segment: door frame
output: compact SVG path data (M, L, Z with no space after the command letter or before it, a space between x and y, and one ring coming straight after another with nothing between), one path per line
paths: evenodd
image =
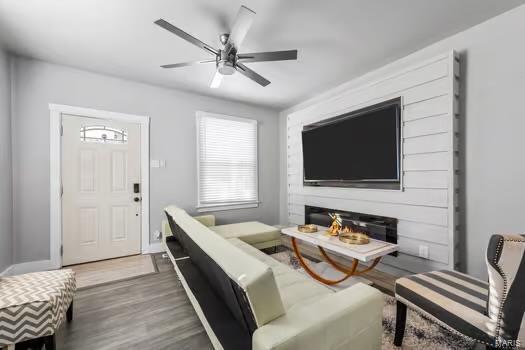
M58 268L62 267L62 256L61 252L62 242L62 180L61 176L62 160L62 139L61 141L62 117L63 114L72 115L76 115L80 117L87 117L140 124L141 129L140 134L141 154L140 158L141 186L142 205L141 206L141 253L144 254L150 252L150 235L149 231L150 225L150 190L149 169L150 159L149 144L150 134L149 130L150 124L150 117L79 107L56 104L49 104L50 116L50 259L52 268Z

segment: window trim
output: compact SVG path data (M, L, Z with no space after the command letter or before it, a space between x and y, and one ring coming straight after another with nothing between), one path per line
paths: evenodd
M196 208L198 212L204 212L230 210L252 208L258 207L260 203L259 198L259 187L258 174L259 170L258 133L258 120L215 113L200 111L196 111L196 154L197 176L197 204ZM227 120L238 121L255 124L256 129L255 146L256 163L255 166L255 177L256 199L253 201L240 202L236 201L232 202L222 202L211 204L201 204L200 176L201 178L200 169L200 122L203 117L208 117Z

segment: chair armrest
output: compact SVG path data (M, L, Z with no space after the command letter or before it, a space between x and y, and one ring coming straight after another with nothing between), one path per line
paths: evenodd
M215 216L210 214L208 215L194 216L193 218L195 219L207 227L214 226L215 226Z
M328 349L332 350L353 349L368 350L381 348L382 336L382 312L384 301L382 294L376 289L364 284L360 283L354 286L330 295L325 296L306 304L297 305L286 311L286 314L257 329L253 336L253 350L285 350L294 349L309 350Z

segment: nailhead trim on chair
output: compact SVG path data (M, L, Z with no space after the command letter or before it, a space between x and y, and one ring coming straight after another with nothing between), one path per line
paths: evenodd
M505 242L512 242L523 243L522 240L511 239L503 237L499 240L496 252L493 262L496 267L497 265L498 271L502 277L504 282L503 287L503 294L498 312L495 334L495 339L499 339L500 335L502 318L503 316L503 309L507 296L508 290L508 280L506 274L501 270L501 266L497 263L497 259L504 243Z
M506 298L508 282L506 275L502 270L499 264L497 263L498 257L502 248L505 239L503 238L499 240L496 250L496 253L493 260L494 265L496 266L499 272L503 279L503 295L501 300L496 323L495 338L498 339L501 328L502 315L504 302Z
M505 306L508 296L509 291L508 276L502 271L502 266L497 263L499 259L505 242L513 242L518 243L525 244L525 240L521 239L516 239L508 237L515 234L501 234L498 241L495 254L492 261L492 266L501 277L503 281L502 295L499 302L500 302L496 321L495 336L496 343L501 337L501 333L503 318L503 310Z

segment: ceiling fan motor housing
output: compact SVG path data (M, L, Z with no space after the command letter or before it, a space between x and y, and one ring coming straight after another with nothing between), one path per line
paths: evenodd
M228 33L224 33L219 36L220 41L223 46L227 44L230 34Z

